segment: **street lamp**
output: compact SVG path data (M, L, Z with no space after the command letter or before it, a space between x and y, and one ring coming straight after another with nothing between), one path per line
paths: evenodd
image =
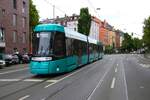
M96 10L101 10L101 8L96 8Z
M101 8L96 8L97 12L99 10L100 12ZM100 18L99 14L96 12L97 13L99 18Z

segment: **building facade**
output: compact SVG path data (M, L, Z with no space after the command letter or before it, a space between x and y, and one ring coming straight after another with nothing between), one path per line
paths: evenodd
M115 38L116 42L116 48L120 49L119 48L121 47L120 40L121 37L120 36L121 31L117 30L116 31L116 40Z
M0 53L12 53L16 51L19 51L21 53L27 52L29 47L29 14L29 0L0 0Z
M99 37L100 31L101 21L97 18L93 16L91 18L91 24L89 37L90 37L99 41Z
M105 46L109 45L109 36L110 38L109 34L109 30L107 28L107 22L105 20L102 22L101 23L99 37L99 39L104 45Z
M115 31L114 27L107 23L106 20L102 21L99 19L93 16L91 18L91 24L89 37L90 37L97 40L102 42L104 46L110 46L114 48L120 48L121 44L122 44L123 36L121 35L121 31ZM77 15L73 14L72 16L67 16L60 18L57 16L56 19L46 19L41 22L42 23L56 23L64 26L69 28L70 29L74 31L78 31L78 23L79 15Z

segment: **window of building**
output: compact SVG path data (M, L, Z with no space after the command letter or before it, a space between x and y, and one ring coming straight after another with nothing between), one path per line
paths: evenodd
M17 36L17 32L15 31L13 31L13 43L16 43Z
M26 18L22 18L22 25L24 29L25 27Z
M17 22L17 15L15 14L13 14L13 26L16 26Z
M16 9L17 9L17 0L13 0L13 8Z
M26 33L24 31L22 38L22 43L26 43Z
M0 7L0 19L2 16L2 9Z
M22 13L25 13L26 5L25 1L23 1Z
M4 16L5 12L5 9L2 9L2 13Z
M4 28L0 28L0 41L4 41L5 40L4 37Z
M2 18L5 13L5 9L0 8L0 18Z

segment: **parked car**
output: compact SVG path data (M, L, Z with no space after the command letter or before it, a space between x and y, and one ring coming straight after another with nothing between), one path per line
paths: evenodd
M4 54L4 57L6 65L7 66L12 64L12 60L13 56L10 54Z
M16 54L13 54L12 57L12 64L18 64L22 61L18 58L20 57Z
M27 54L23 54L22 57L22 63L29 63L30 61L30 56Z
M0 68L4 67L5 65L6 67L5 58L4 60L4 55L2 54L0 54Z
M31 59L33 55L34 54L28 53L29 59L31 62Z

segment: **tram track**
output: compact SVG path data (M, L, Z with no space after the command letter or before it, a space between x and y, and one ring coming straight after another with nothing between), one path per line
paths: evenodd
M16 93L19 92L24 91L32 87L34 87L43 83L47 81L48 80L50 79L48 78L43 81L34 83L33 84L20 89L6 95L0 97L0 100L1 100ZM16 83L18 83L23 81L19 81ZM13 83L12 85L14 85ZM26 79L27 79L27 78L26 77ZM23 80L23 79L22 78L22 80ZM6 86L5 85L5 87L6 87Z
M66 88L70 86L75 82L79 80L84 78L89 72L92 72L90 71L97 67L97 65L92 68L86 71L82 76L83 77L79 77L71 82L72 83L65 84L64 86L53 93L43 100L49 100L49 98L51 98L57 94L62 91ZM104 63L103 66L104 66L108 63ZM93 63L92 62L92 64L93 64ZM90 65L90 67L91 67L91 66ZM87 69L88 69L88 68L87 67ZM84 69L84 71L85 71L85 70Z
M18 80L20 81L12 81L8 83L1 85L0 84L0 88L3 87L4 87L8 85L12 85L19 82L23 81L23 80L31 78L31 76L26 77L21 79ZM33 76L32 75L32 77L33 77Z
M60 80L64 78L65 76L69 76L71 74L81 69L79 67L78 69L73 71L73 72L61 75L60 77L60 75L58 76L56 75L51 77L47 76L41 77L38 76L26 77L17 82L13 82L13 84L12 83L12 82L8 84L7 85L14 85L20 82L24 82L22 81L29 78L38 78L36 79L43 78L41 79L46 78L42 81L37 83L30 84L29 86L26 86L20 89L13 91L12 92L7 94L0 97L0 100L4 100L2 99L6 100L6 99L15 95L18 93L20 93L20 92L24 94L29 93L31 93L31 98L32 96L32 92L30 92L32 90L33 92L35 88L36 90L36 87L38 87L44 84L49 80L57 79ZM79 81L77 80L81 79L81 77L77 77L75 80L71 79L74 80L70 83L65 84L64 86L59 89L55 91L50 95L48 95L48 98L46 100L49 98L54 96L58 93L64 89L68 87L76 81ZM84 70L80 71L83 73L84 73L84 75L82 74L84 76L94 68L95 68L95 67L91 65L93 64L95 65L96 64L97 64L98 63L96 63L88 64L92 66L87 66L81 67L84 68ZM104 63L104 64L103 66L108 63L106 63L106 60L105 60L104 60L100 63ZM89 69L89 70L84 71L86 70L85 69ZM66 78L68 79L70 77ZM59 81L58 85L60 83ZM51 81L50 83L52 84ZM105 61L105 63L103 62ZM6 87L6 83L5 86ZM27 92L28 90L29 92ZM57 82L56 83L57 85ZM55 83L54 84L55 86Z

